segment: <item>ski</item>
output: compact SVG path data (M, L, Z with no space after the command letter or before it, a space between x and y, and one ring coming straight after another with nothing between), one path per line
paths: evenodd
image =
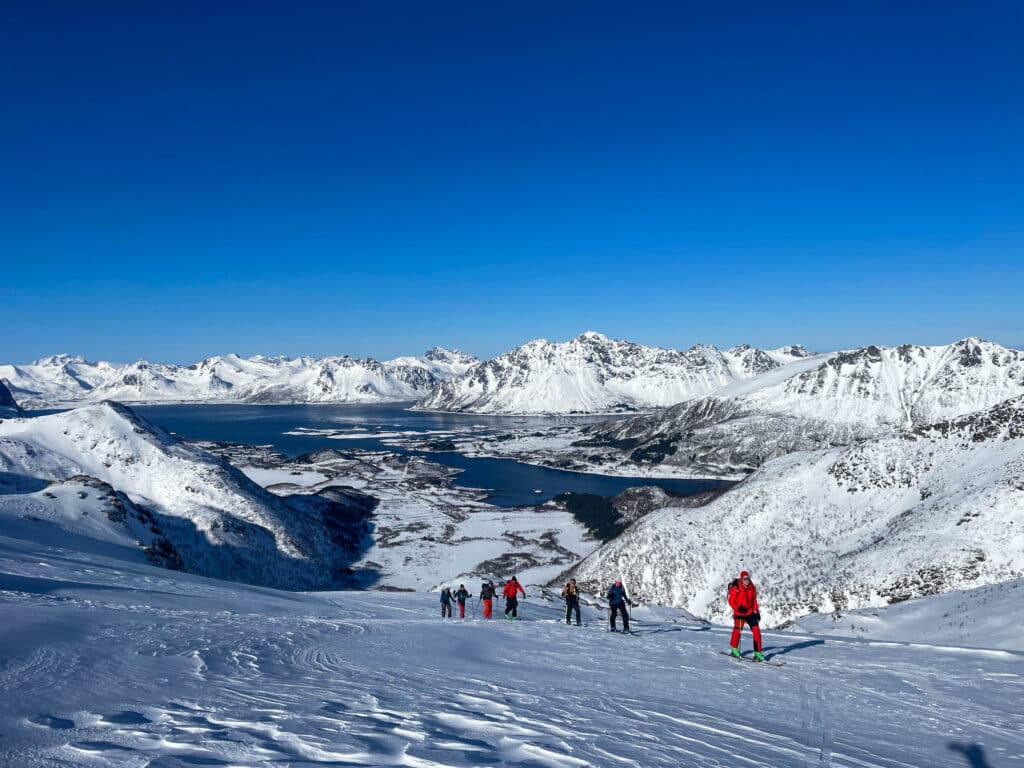
M762 664L775 667L781 667L785 666L785 662L776 662L768 660L761 662L749 657L735 657L731 653L722 651L721 654L731 658L750 663L758 664Z

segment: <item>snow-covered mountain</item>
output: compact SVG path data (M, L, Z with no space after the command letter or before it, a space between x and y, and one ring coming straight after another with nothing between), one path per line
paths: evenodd
M647 466L663 464L681 469L694 476L743 476L770 458L791 452L849 444L857 440L884 436L905 428L963 415L1024 393L1024 353L971 337L946 346L867 347L845 352L808 357L723 388L709 396L691 400L658 413L596 427L579 446L582 451L599 453L604 462Z
M749 570L758 586L762 614L767 625L776 625L805 613L876 606L905 599L1024 577L1024 395L965 416L903 431L891 437L863 441L848 447L791 454L768 462L742 483L705 506L696 508L668 507L651 513L585 560L575 572L584 585L595 585L620 576L643 599L682 607L707 619L722 620L729 615L724 599L727 584L742 569ZM961 404L946 402L941 407L955 409Z
M405 357L386 362L342 356L322 358L242 357L232 354L210 358L189 366L155 363L142 360L124 365L89 362L82 358L62 355L41 359L29 365L0 365L0 376L8 379L14 393L24 405L34 407L111 400L126 402L246 402L264 403L297 402L324 403L416 400L432 390L438 382L461 374L478 361L469 354L434 347L421 358Z
M808 355L802 347L788 347L767 352L742 345L723 352L709 345L698 345L685 352L651 347L611 339L596 332L587 332L567 342L532 341L470 369L463 375L444 382L415 406L419 409L487 413L596 413L647 409L667 406L707 394L737 380L745 379Z
M0 418L21 415L22 410L10 390L5 380L0 379Z
M79 537L92 535L83 531L81 517L91 515L88 530L105 529L97 540L115 542L127 536L142 549L153 547L191 573L289 588L322 588L355 583L348 569L368 532L365 516L373 507L356 498L301 496L283 499L263 489L222 459L183 443L116 403L102 403L44 417L0 421L0 493L18 493L4 497L0 512L31 517ZM76 484L74 495L81 503L68 503L68 483ZM90 490L79 486L94 479L104 486ZM138 520L150 532L142 536L130 520Z

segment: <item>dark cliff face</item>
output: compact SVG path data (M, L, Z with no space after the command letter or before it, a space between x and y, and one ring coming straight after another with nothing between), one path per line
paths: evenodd
M12 411L17 415L24 413L17 403L7 385L9 383L5 380L0 378L0 415L5 411Z

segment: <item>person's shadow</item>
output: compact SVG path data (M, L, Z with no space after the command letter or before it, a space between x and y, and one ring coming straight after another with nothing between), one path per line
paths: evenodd
M956 742L951 742L947 745L949 750L961 753L967 761L970 768L994 768L986 758L983 747L979 744L963 744Z
M824 644L826 640L820 639L815 639L780 647L770 646L763 649L766 659L770 660L776 656L783 655L798 650Z

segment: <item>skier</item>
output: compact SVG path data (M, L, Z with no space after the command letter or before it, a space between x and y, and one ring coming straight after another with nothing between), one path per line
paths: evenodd
M517 594L520 593L525 596L525 592L523 588L519 583L516 576L512 576L510 580L506 582L503 591L503 595L506 600L505 614L504 619L518 620L517 610L518 602Z
M576 625L581 626L581 618L579 600L579 592L576 584L576 580L573 578L563 587L562 594L566 603L565 620L567 625L571 624L571 615L575 611Z
M450 588L446 587L442 589L440 596L441 612L442 619L452 617L452 606L451 604L453 599Z
M459 589L454 593L454 597L459 607L460 619L465 619L465 612L466 600L470 597L470 593L466 589L464 585L461 583Z
M744 623L750 626L754 644L754 660L759 661L765 661L762 651L762 640L759 624L760 617L756 587L751 581L748 572L743 570L738 579L732 581L728 587L728 603L733 612L734 624L731 637L731 648L730 653L737 658L741 658L739 647L741 633Z
M610 631L614 632L618 631L616 624L617 614L621 611L623 622L623 632L629 633L629 617L626 608L627 602L631 604L627 596L621 580L616 580L614 584L609 588L606 598L608 600L610 609Z
M483 603L483 617L491 620L492 616L493 600L495 596L495 588L492 582L488 579L481 587L480 597Z

